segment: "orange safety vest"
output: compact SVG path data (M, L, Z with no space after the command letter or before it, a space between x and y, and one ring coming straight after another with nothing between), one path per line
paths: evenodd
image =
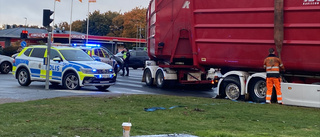
M270 54L264 61L264 68L266 69L267 77L274 77L279 78L280 76L280 70L285 70L285 69L282 62L278 57L273 54Z

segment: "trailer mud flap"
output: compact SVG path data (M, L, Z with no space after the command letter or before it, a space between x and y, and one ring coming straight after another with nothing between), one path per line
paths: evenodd
M290 105L303 106L320 108L320 85L302 84L285 83L281 83L281 88L283 100L283 104Z

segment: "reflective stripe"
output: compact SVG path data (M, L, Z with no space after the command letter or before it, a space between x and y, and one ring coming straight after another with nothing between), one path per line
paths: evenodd
M127 52L124 52L123 55L123 59L126 59L127 57Z
M282 100L278 100L278 103L282 103Z
M283 96L281 95L277 95L277 98L281 98Z
M271 95L266 95L266 97L271 97Z
M276 69L280 68L278 66L275 66L271 67L265 67L268 69L273 69L278 68Z
M267 73L279 73L279 71L267 71Z
M270 100L266 100L266 103L270 103Z

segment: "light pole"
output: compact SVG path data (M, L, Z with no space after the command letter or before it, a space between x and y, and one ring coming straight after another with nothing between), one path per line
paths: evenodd
M24 16L25 22L25 29L26 31L27 20L26 16L25 18Z

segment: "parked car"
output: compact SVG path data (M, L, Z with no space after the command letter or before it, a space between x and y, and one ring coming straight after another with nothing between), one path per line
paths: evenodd
M129 67L132 67L134 69L140 68L144 68L145 66L145 61L150 59L149 58L147 52L148 51L142 50L131 50L129 51L131 56L130 55L129 62ZM122 59L123 55L121 52L120 52L118 52L115 56L121 57Z
M9 57L10 56L0 55L0 72L3 74L7 74L11 71L12 71L13 62L13 58Z
M118 73L122 67L124 62L123 63L123 59L119 57L113 55L113 53L107 49L99 46L97 47L92 47L88 46L90 47L78 47L81 49L96 60L99 61L106 63L114 67L115 72Z

